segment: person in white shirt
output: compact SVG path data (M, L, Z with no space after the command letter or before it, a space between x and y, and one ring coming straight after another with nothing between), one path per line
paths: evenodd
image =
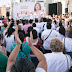
M26 59L22 58L16 61L16 58L20 49L21 43L22 43L17 34L17 30L14 35L15 35L15 37L17 45L16 46L10 55L8 59L7 67L6 72L47 72L47 65L46 60L42 52L40 51L32 45L33 35L32 37L32 32L30 33L30 37L28 43L28 44L33 52L35 54L39 61L39 63L36 69L36 71L33 64L32 63L32 62L25 58Z
M21 20L20 20L18 25L22 26L21 27L21 30L23 30L23 24Z
M38 37L40 32L39 28L37 28L35 23L34 22L32 26L34 30L35 29L37 31L37 35Z
M47 23L47 30L43 31L41 37L41 38L43 41L43 45L46 53L47 53L51 52L50 43L51 39L57 37L57 31L51 29L51 23Z
M7 53L7 55L8 57L11 51L10 50L11 44L12 46L14 42L15 43L14 39L14 35L13 34L15 30L13 28L9 28L11 29L8 29L8 33L4 38L4 43L6 47Z
M64 42L66 52L71 56L72 59L72 28L71 26L68 33L68 37L67 37L63 39L63 44Z
M65 28L62 26L60 26L59 30L59 34L58 32L57 37L59 37L62 41L64 37L65 39Z
M48 53L44 55L46 59L47 63L47 72L68 72L68 71L72 65L72 62L70 56L66 55L63 54L64 46L64 45L61 39L57 38L55 38L51 40L50 45L52 52L53 53ZM68 59L68 63L67 61Z

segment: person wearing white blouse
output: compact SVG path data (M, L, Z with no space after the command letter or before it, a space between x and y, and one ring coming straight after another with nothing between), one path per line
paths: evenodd
M63 54L64 46L64 45L61 39L57 38L55 38L51 40L50 45L52 53L49 53L45 54L45 56L47 63L47 72L68 72L68 71L72 65L72 62L70 56ZM68 59L68 63L67 61Z
M72 59L72 28L71 26L68 33L68 37L64 38L63 41L63 42L65 46L65 50L71 57Z

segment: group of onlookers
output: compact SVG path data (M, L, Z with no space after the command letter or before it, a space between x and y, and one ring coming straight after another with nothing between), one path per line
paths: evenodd
M33 19L27 20L22 20L24 19L16 20L16 21L13 19L3 20L0 27L0 58L0 72L68 72L72 65L71 57L72 59L72 14L69 16L68 14L64 14L59 16L53 15L53 17L47 18L41 18L41 21L36 18L34 21Z

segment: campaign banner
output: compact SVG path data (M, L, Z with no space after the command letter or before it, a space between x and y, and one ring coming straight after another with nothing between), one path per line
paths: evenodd
M16 19L23 19L26 15L27 14L28 18L32 12L34 15L34 12L37 11L35 9L36 3L34 2L25 2L21 3L15 2L13 5L13 18ZM39 3L39 6L41 11L44 10L45 12L45 8L44 5L45 7L44 3ZM39 7L37 5L36 9Z

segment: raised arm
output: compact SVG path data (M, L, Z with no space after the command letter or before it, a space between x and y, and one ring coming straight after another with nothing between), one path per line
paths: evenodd
M21 43L21 42L18 36L17 32L15 32L15 37L17 45L16 46L12 52L11 53L8 59L7 67L6 72L8 72L11 68L14 63L15 63L16 59L17 56L20 49Z
M16 20L14 24L15 26L17 34L18 32L18 28Z
M37 67L38 68L42 68L47 72L47 65L46 60L42 52L32 45L33 36L32 35L32 31L30 34L30 38L28 39L28 43L32 51L35 55L39 61L39 63Z

